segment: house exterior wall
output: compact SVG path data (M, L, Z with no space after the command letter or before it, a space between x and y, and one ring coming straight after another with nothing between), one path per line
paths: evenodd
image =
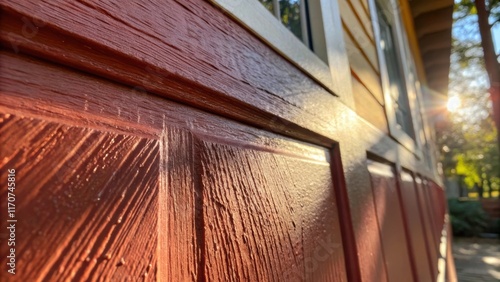
M78 280L219 281L394 281L401 279L425 281L418 270L426 267L433 279L445 273L437 263L448 256L440 254L441 230L447 230L443 192L437 172L423 159L391 137L385 116L375 46L369 21L368 4L357 0L329 2L345 32L330 64L334 88L327 86L274 48L215 3L201 0L126 3L111 1L2 2L0 41L5 48L1 53L0 92L2 155L0 166L2 179L7 177L8 169L16 169L17 237L18 274L9 277L12 281L74 279ZM3 240L0 248L3 263L8 248ZM425 225L409 225L417 216ZM8 195L7 186L1 186L1 195ZM340 77L347 72L352 74L347 81ZM409 174L412 181L403 180L402 173ZM5 200L0 205L2 212L7 210ZM413 249L425 243L425 251ZM422 235L414 239L412 230Z
M352 83L352 90L355 103L355 112L368 121L383 132L389 134L389 128L387 119L384 108L385 103L380 76L379 64L377 54L376 40L374 36L371 17L368 6L368 1L358 0L340 0L339 5L343 28L347 54L349 59Z

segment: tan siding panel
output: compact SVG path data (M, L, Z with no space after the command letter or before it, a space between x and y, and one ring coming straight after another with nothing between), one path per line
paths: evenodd
M345 32L350 34L352 39L370 62L371 66L378 72L378 62L375 44L373 38L373 32L370 32L372 29L371 25L365 26L370 23L368 18L360 18L351 5L345 0L340 0L339 4L341 11L342 22L343 22Z
M370 63L364 54L360 50L356 45L351 37L347 34L345 34L344 39L345 39L346 47L350 64L352 70L360 80L368 89L377 100L383 101L383 94L379 74L375 71Z
M355 1L359 1L362 5L366 12L369 13L369 9L368 0L352 0Z
M343 27L345 35L350 37L352 42L369 63L370 67L379 74L379 68L377 52L376 48L375 43L371 41L367 41L367 39L362 37L363 33L361 31L354 29L354 33L349 27L350 26L343 21Z
M388 134L388 125L386 116L384 108L370 93L355 77L352 80L353 95L355 100L356 113L365 119L379 129Z
M354 0L339 0L339 6L341 13L341 18L351 18L359 23L352 27L356 28L360 27L367 35L373 42L374 38L374 35L369 15L359 2Z

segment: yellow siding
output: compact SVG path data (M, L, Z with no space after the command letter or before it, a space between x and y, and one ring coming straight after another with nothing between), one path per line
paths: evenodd
M356 110L357 114L365 119L382 131L388 134L389 133L387 120L384 108L364 86L353 76L352 79L353 90L356 95L354 95L355 102L356 106Z
M377 53L371 20L366 0L338 0L344 33L344 38L352 75L352 86L356 109L357 113L378 128L385 132L388 132L388 126L387 119L385 114L383 93L380 76Z

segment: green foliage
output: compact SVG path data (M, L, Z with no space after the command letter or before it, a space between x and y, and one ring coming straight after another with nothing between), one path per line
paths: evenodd
M274 13L273 1L271 0L259 0L265 8L271 12L273 15Z
M497 188L500 183L498 180L500 176L499 154L498 147L496 143L496 133L494 125L490 117L480 122L477 128L471 128L462 133L463 143L455 153L454 160L456 161L455 168L455 174L464 176L464 181L468 188L472 188L475 184L482 187L487 191L491 191L493 188Z
M487 228L488 224L488 217L482 208L481 203L477 201L461 201L458 199L449 199L448 202L449 209L453 233L456 236L477 236Z
M466 158L465 154L460 154L458 155L457 156L456 173L459 175L465 175L464 180L464 181L467 186L467 187L471 188L475 185L473 184L479 183L481 182L481 178L476 168L473 163L469 161L471 159L466 159Z
M471 15L477 15L477 11L473 0L455 0L454 15L454 20L459 20L467 17ZM500 18L500 0L490 0L486 2L490 15L491 20L492 18L493 24Z
M497 220L492 220L489 225L486 229L485 231L488 233L500 234L500 219L495 219Z
M452 53L450 71L449 96L455 96L460 98L462 106L455 112L449 114L448 118L449 122L437 133L437 140L441 153L440 161L443 165L445 176L463 179L467 188L480 187L484 192L500 191L500 154L496 136L496 128L492 118L492 111L488 91L489 86L488 77L486 72L476 16L477 12L473 0L456 0L455 4ZM491 0L486 2L490 10L490 23L494 24L500 13L500 0Z
M471 190L474 186L481 187L485 192L500 191L500 155L496 139L496 130L488 109L486 104L482 110L485 112L483 117L478 117L481 111L479 105L479 101L476 101L474 109L462 109L466 113L454 113L451 117L452 121L447 127L438 132L438 143L441 148L446 147L446 151L441 151L441 162L443 163L445 175L448 177L460 176L463 180L465 185ZM474 119L469 115L475 115ZM464 115L461 117L456 115Z
M284 1L280 1L280 11L281 19L282 23L300 39L302 40L302 32L300 14L300 0L288 0Z

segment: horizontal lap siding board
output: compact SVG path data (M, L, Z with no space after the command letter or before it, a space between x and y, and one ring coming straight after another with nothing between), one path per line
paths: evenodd
M367 14L369 14L369 6L368 1L370 0L351 0L354 1L360 2Z
M413 261L415 265L417 281L425 282L433 280L432 270L430 269L429 262L430 257L428 253L428 250L425 231L420 213L418 199L416 193L416 184L413 177L410 173L403 171L401 175L402 183L401 187L402 205L405 211L406 221L408 228L409 239L411 242L413 257L414 255Z
M373 37L373 30L371 26L370 14L368 10L368 0L348 0L353 7L356 12L357 15L361 18L361 22L365 23L366 28L368 32L372 34L372 39Z
M364 8L359 0L339 0L339 6L343 24L344 38L353 80L352 86L356 112L362 117L384 132L388 134L388 123L385 115L383 94L380 77L377 51L374 38L372 25L370 16Z
M354 93L355 93L354 97L356 104L356 112L362 117L371 123L383 132L387 134L389 132L386 115L384 108L358 80L354 77L352 77L352 88Z
M339 6L341 13L341 17L345 33L346 31L354 42L355 42L366 58L368 62L377 73L379 70L378 66L377 53L371 20L367 15L363 13L359 14L352 5L349 0L339 0Z
M382 243L382 250L387 271L387 281L413 281L413 276L406 235L404 228L404 220L402 212L394 170L391 166L381 163L369 160L368 167L370 174L376 210L376 216L380 231Z
M304 156L315 155L303 146L290 145L281 138L268 138L266 133L168 101L164 97L213 113L285 135L328 147L334 144L333 140L343 140L343 149L351 156L358 154L359 158L347 162L346 173L353 176L353 163L361 163L372 136L357 140L365 127L356 114L346 110L334 95L320 86L220 10L205 1L148 1L139 5L109 1L53 2L3 2L0 34L3 47L15 49L43 59L35 61L10 54L2 56L2 78L9 80L14 84L2 89L4 101L0 101L1 109L58 122L62 118L72 126L81 126L128 135L131 131L136 137L158 140L172 144L162 147L171 154L178 153L188 159L194 157L182 152L173 152L176 142L187 142L185 149L189 149L190 134L181 135L181 141L175 139L176 131L170 132L163 127L169 124L197 133L229 135L228 139L246 138L273 152L293 151ZM188 280L202 275L199 257L194 255L175 265L182 270L169 272L169 264L181 251L203 250L198 240L203 233L190 222L184 225L166 216L159 218L159 228L165 230L185 227L185 233L158 234L163 241L170 240L178 245L178 250L159 253L164 263L157 266L160 277L184 277ZM378 236L374 235L376 222L365 222L361 215L375 216L371 196L366 196L371 203L359 202L363 210L353 212L359 260L365 263L360 267L373 270L373 277L384 277L384 268L374 269L381 260ZM160 215L199 206L199 195L192 195L189 171L178 172L170 178L162 178L160 201L172 201L171 209L160 208ZM33 36L23 36L24 16L42 25ZM354 194L372 195L368 185L353 187L350 179L351 186L349 190L351 203L362 197ZM174 204L169 183L185 178L184 187L180 187ZM186 212L183 218L188 221L204 219L197 211ZM393 151L398 150L399 146L387 137L381 138ZM47 64L47 60L69 66L71 70ZM169 163L167 157L161 169L176 167L177 163ZM382 105L381 96L375 95L376 87L366 85ZM121 84L114 84L95 77L102 77ZM162 98L145 95L145 90ZM92 75L86 75L73 69L79 69ZM281 150L282 146L290 146L289 150ZM179 165L187 165L181 157ZM169 246L160 245L162 251ZM366 132L378 134L370 129Z
M162 96L238 120L250 119L262 126L271 126L285 119L290 132L301 134L303 139L309 140L317 138L323 143L331 142L317 135L331 136L331 112L337 98L210 3L201 0L183 1L148 1L140 4L126 3L117 4L107 0L75 2L58 1L33 3L2 2L2 6L7 12L8 19L2 16L1 40L15 42L5 44L7 48L22 50L28 49L35 55L80 69ZM42 23L35 36L26 37L19 34L23 28L22 18L26 15L33 15L37 23ZM308 134L301 133L299 128L309 128ZM116 30L122 31L119 35Z
M372 95L383 105L383 96L382 87L379 74L368 61L363 53L360 48L350 34L345 34L344 37L350 65L351 67L351 72L354 72L360 81L362 83L369 89Z
M18 171L23 180L33 182L46 175L50 180L41 190L43 205L36 203L19 211L25 219L36 212L30 209L45 208L48 213L42 213L40 223L24 222L33 228L47 221L44 216L59 217L66 211L87 209L95 212L79 221L87 224L80 229L92 245L78 245L79 233L72 237L47 230L54 225L40 226L41 234L26 233L27 228L20 229L19 233L38 241L42 237L61 241L73 251L74 256L51 256L47 265L25 262L26 256L21 251L24 275L16 276L30 282L35 274L41 279L61 272L64 276L97 280L99 271L107 278L179 281L206 280L226 277L263 277L281 281L286 277L291 281L347 281L337 202L333 185L330 150L247 126L89 75L25 56L2 52L0 58L4 64L0 77L1 92L0 111L9 113L0 124L3 138L10 137L15 144L25 144L18 139L57 141L59 151L47 148L36 163L26 164L42 171L28 176L23 168ZM56 160L54 153L61 158L69 157L82 163L81 176L73 174L71 164L52 176L44 171L55 171L55 167L39 165L50 163L70 164ZM8 166L19 161L15 156L28 157L31 152L19 148L6 158ZM71 197L64 193L72 189L72 182L86 184L87 176L94 189L72 191ZM50 254L54 251L43 247L38 251L30 244L25 250L37 253L36 261L48 261L38 258L38 254ZM21 187L23 204L37 199L27 195L34 191ZM68 155L65 148L75 148L74 142L87 146ZM84 228L102 230L99 236L89 235ZM69 220L65 216L51 223L57 225ZM222 252L236 256L230 262ZM28 141L35 148L44 149L34 141ZM57 206L51 199L52 192L58 201ZM51 275L38 276L42 271Z

